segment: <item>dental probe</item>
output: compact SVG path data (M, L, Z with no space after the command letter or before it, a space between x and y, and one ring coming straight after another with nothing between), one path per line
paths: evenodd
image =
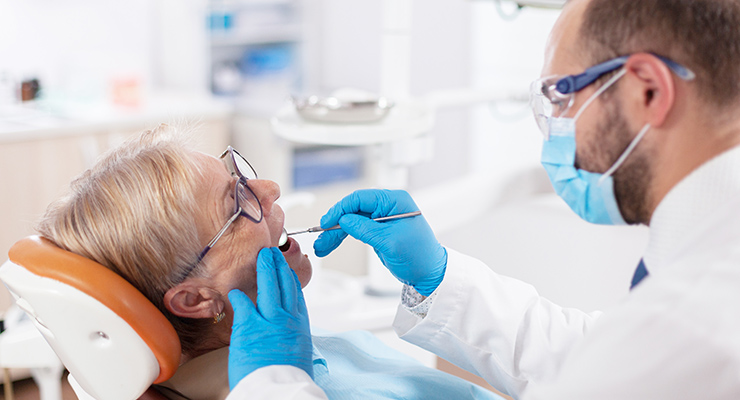
M284 230L280 237L279 244L281 246L286 243L288 236L306 233L311 233L332 230L340 229L340 225L336 225L325 229L318 226L313 227L303 230L288 233ZM373 221L380 222L399 219L407 218L416 216L421 215L421 211L414 211L416 212L411 212L387 216L383 217L373 218Z

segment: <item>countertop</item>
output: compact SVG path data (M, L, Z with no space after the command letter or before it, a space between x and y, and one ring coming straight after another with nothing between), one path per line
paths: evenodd
M205 120L225 118L232 114L234 107L228 102L209 95L202 95L190 93L164 92L148 94L138 107L115 106L110 104L38 101L9 105L0 105L0 144L82 134L92 131L105 131L125 129L137 129L144 125L154 125L160 123L197 123Z

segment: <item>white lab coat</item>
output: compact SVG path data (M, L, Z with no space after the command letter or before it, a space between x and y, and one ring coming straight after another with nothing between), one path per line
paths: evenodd
M481 376L500 390L525 400L596 399L740 399L740 148L735 148L703 165L671 190L655 211L651 222L650 243L644 259L650 275L619 305L604 315L562 308L540 297L531 285L501 276L479 261L450 250L446 275L423 318L401 305L393 326L401 337ZM258 369L238 385L230 398L253 398L249 387L272 386L281 398L323 398L306 373L288 373L293 367L276 367Z
M448 249L448 265L445 277L426 316L422 318L409 311L403 305L399 306L394 327L401 338L428 350L462 368L482 377L503 393L516 396L533 383L554 382L564 359L593 326L600 313L587 314L579 310L562 308L541 297L532 286L521 281L496 274L482 262Z
M427 315L422 319L400 306L394 326L402 338L430 350L475 373L516 398L560 400L595 399L740 399L740 148L736 148L708 162L673 188L656 210L651 221L650 242L644 258L650 275L620 304L600 317L558 307L539 297L533 289L519 282L498 276L477 260L451 251L446 276Z

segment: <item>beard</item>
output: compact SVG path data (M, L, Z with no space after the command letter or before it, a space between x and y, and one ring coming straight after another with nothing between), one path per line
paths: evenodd
M631 225L643 223L648 226L651 213L649 209L649 188L653 175L651 166L649 162L650 152L642 140L627 157L623 164L613 173L614 192L619 209L625 222ZM624 115L617 101L608 101L602 101L605 118L595 127L600 135L589 135L595 139L586 145L582 157L577 157L577 166L580 161L580 168L589 171L605 172L613 165L626 149L634 138L635 133L631 131Z

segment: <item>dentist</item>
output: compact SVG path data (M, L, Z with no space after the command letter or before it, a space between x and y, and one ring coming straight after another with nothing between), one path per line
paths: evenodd
M422 216L379 224L369 219L418 210L410 196L404 191L365 190L352 193L330 209L320 222L324 228L338 223L342 230L323 232L313 246L318 256L329 255L349 235L372 246L386 267L405 285L394 326L400 336L482 377L502 392L521 399L740 399L740 133L740 2L736 0L570 0L550 34L542 77L532 85L532 105L544 138L542 163L557 193L582 219L599 224L642 224L650 226L650 243L632 281L634 289L620 305L606 313L589 313L563 308L541 297L531 285L495 273L496 265L489 266L441 245Z

